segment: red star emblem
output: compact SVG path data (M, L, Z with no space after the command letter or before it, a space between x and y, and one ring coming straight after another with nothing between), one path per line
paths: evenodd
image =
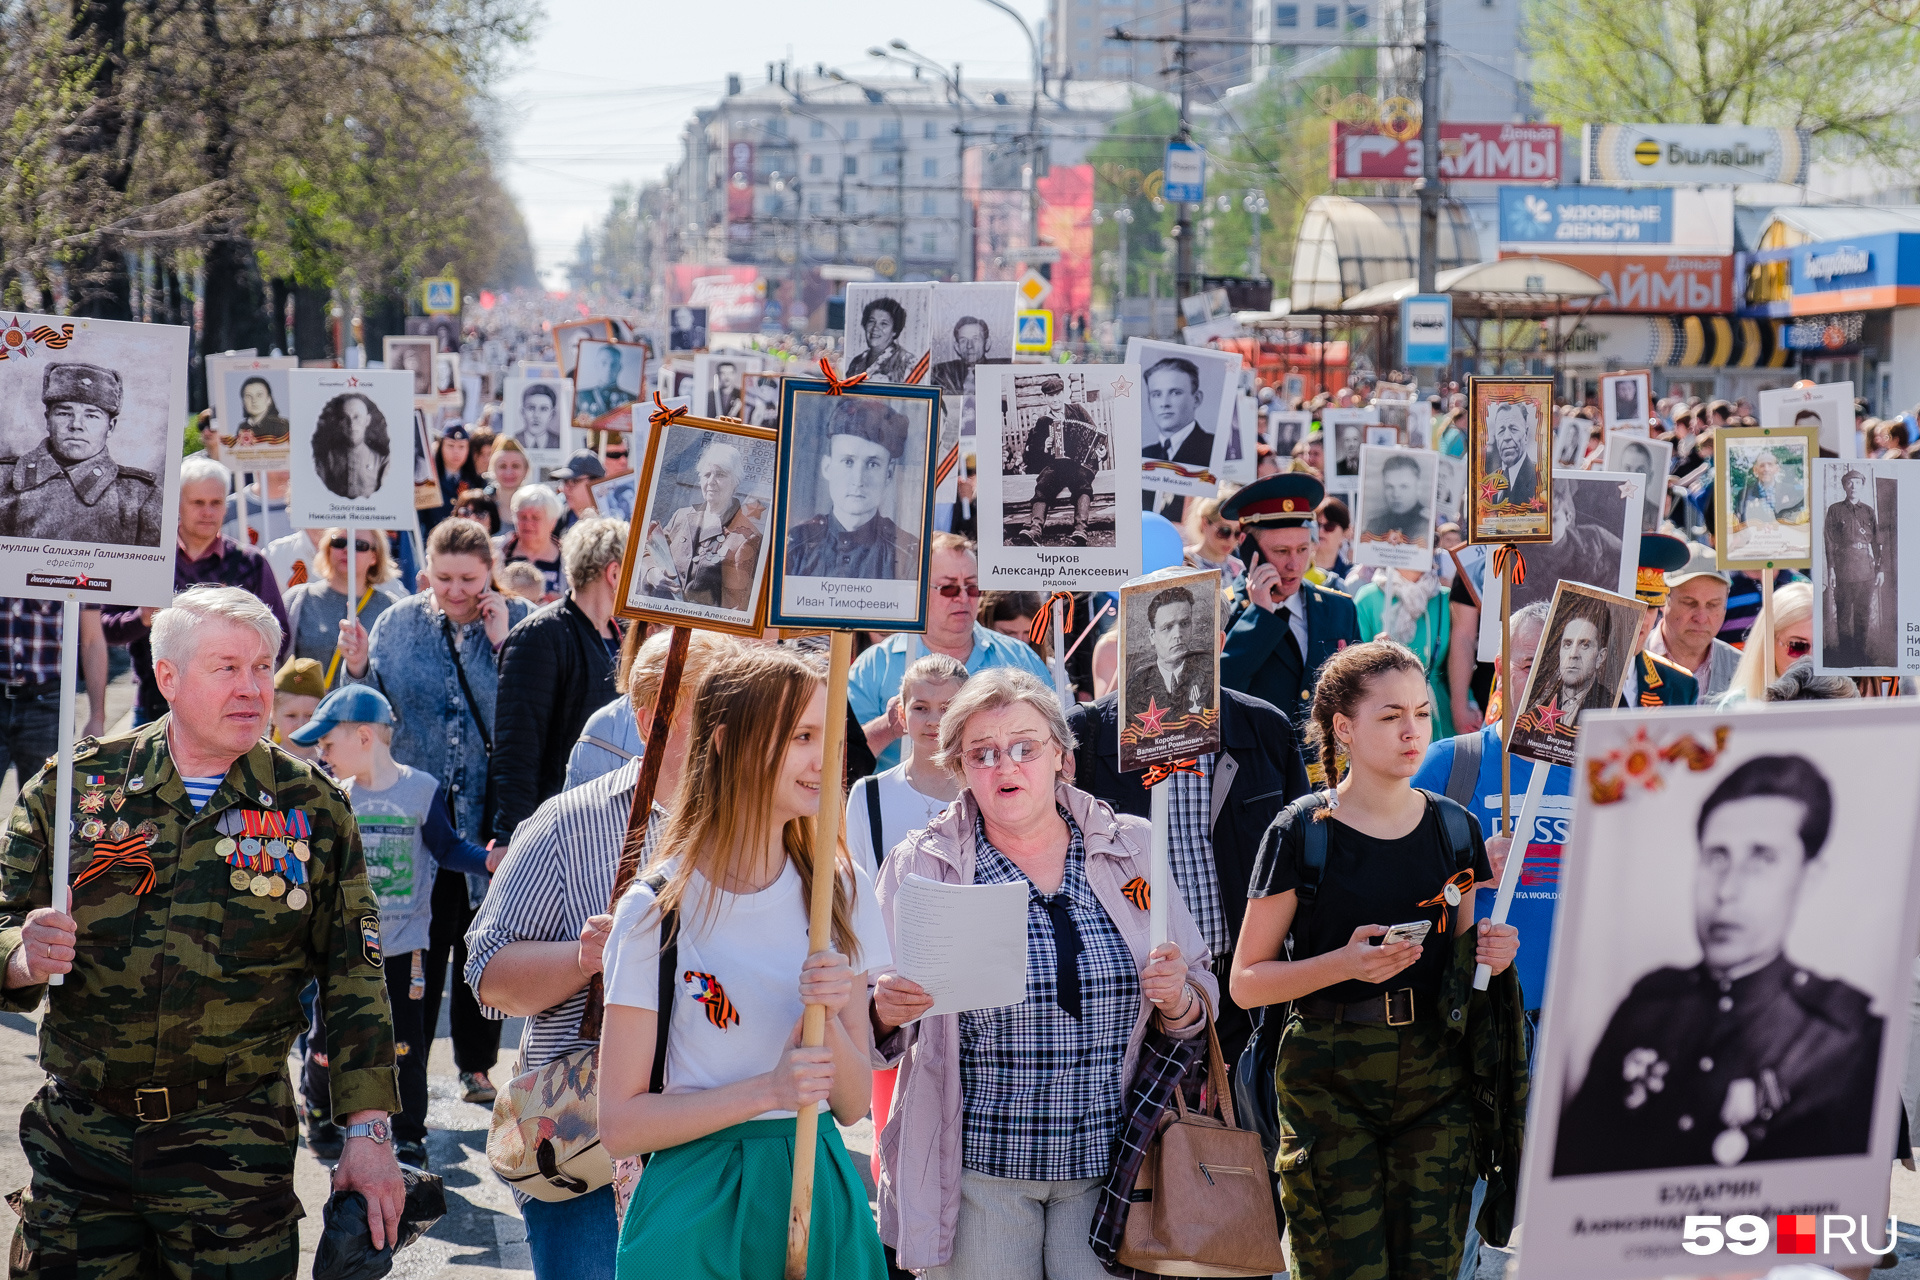
M1507 487L1504 476L1497 474L1485 478L1482 483L1480 493L1481 501L1485 503L1492 503L1498 500L1499 496Z
M1565 712L1557 707L1557 694L1549 702L1535 707L1534 712L1538 727L1545 732L1553 732L1565 717Z
M1117 398L1125 398L1130 397L1132 383L1123 376L1118 378L1111 384L1112 394Z
M1150 696L1148 708L1144 711L1135 715L1142 736L1155 736L1162 732L1162 721L1172 708L1158 708L1154 699Z

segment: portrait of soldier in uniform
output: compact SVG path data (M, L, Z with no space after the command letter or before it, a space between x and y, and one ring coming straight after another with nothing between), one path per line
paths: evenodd
M1007 546L1089 546L1095 538L1088 525L1093 508L1095 478L1107 466L1105 438L1084 404L1067 396L1066 383L1060 376L1049 375L1036 381L1045 404L1024 437L1019 470L1035 477L1033 496L1023 521L1011 508L1007 514ZM1050 505L1064 498L1073 513L1070 531L1049 530ZM1111 503L1106 503L1099 545L1113 544ZM1015 395L1022 386L1036 380L1018 377Z
M122 412L122 386L119 374L102 366L73 362L49 363L42 378L41 398L46 436L22 456L0 458L0 533L12 537L152 547L160 545L162 525L161 480L153 473L117 463L107 445Z
M1431 548L1433 518L1424 501L1427 487L1420 459L1402 452L1388 454L1379 467L1378 504L1369 502L1361 538Z
M1616 702L1642 611L1636 604L1623 599L1614 604L1592 592L1571 585L1558 593L1532 668L1514 728L1513 750L1526 758L1553 764L1572 764L1580 714L1585 710L1610 707Z
M1591 1057L1583 1082L1559 1117L1553 1176L1739 1164L1867 1153L1884 1018L1872 1013L1870 996L1843 980L1820 975L1794 961L1785 948L1797 911L1839 852L1825 852L1834 817L1834 790L1819 765L1801 754L1753 756L1727 773L1703 801L1693 822L1692 917L1701 960L1691 967L1660 967L1640 978L1614 1012Z
M1194 596L1186 586L1171 586L1156 594L1146 607L1149 651L1139 654L1129 690L1141 708L1151 705L1168 711L1176 718L1210 709L1214 700L1212 651L1196 641L1193 634Z
M387 420L372 399L357 392L331 398L321 411L313 437L314 468L327 489L340 497L355 499L371 497L382 487L390 460L391 447Z
M673 351L696 351L705 349L707 343L708 309L683 306L677 306L670 310L669 349Z
M400 337L388 336L383 343L387 366L394 369L406 369L413 374L413 395L426 396L433 393L433 365L437 339L430 337Z
M619 344L588 339L580 343L575 413L598 420L638 400L644 365L644 355L641 351L625 349Z
M1852 668L1894 665L1894 653L1876 653L1876 640L1893 616L1893 592L1886 589L1895 577L1887 572L1898 550L1883 530L1872 498L1873 478L1849 464L1838 478L1844 496L1826 506L1821 526L1826 575L1820 584L1825 612L1833 620L1824 637L1822 666ZM1822 472L1830 486L1832 471Z
M745 409L740 371L736 361L724 360L714 364L712 386L708 389L706 417L744 419Z
M1174 569L1122 587L1120 613L1119 764L1128 773L1160 761L1190 757L1219 749L1219 692L1217 644L1220 594L1215 574Z
M919 536L900 527L882 511L894 505L896 481L901 475L909 430L908 419L883 399L845 395L829 398L816 449L797 455L791 464L797 471L810 457L819 456L818 474L831 510L797 522L789 529L784 573L791 576L885 580L914 580L919 576Z
M1607 440L1607 471L1639 474L1643 478L1642 533L1657 532L1664 513L1667 496L1667 481L1672 449L1671 442L1626 435L1615 435Z

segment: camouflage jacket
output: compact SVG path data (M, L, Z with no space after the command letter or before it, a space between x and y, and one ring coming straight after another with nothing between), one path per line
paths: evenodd
M293 1039L305 1022L298 997L310 976L318 979L330 1044L332 1101L337 1116L365 1109L398 1110L394 1036L378 942L378 915L349 801L325 774L262 740L234 763L206 807L196 814L166 745L167 715L127 736L75 744L71 874L77 882L123 820L135 836L147 830L154 882L137 896L147 869L122 862L73 889L72 913L78 925L74 969L52 994L40 1031L40 1062L47 1072L83 1090L178 1085L219 1078L240 1082L280 1074ZM0 846L0 967L20 945L25 914L50 903L51 827L56 774L51 761L23 789ZM217 848L250 812L292 815L305 814L309 859L301 863L307 883L260 897ZM0 1008L25 1012L38 1007L46 986L0 990Z

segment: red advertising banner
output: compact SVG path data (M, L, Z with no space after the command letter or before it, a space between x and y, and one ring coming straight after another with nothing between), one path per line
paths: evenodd
M708 328L715 332L759 332L764 308L764 289L756 267L749 265L672 263L670 304L708 308Z
M1447 180L1551 184L1561 180L1561 127L1549 124L1441 123L1439 173ZM1331 126L1330 176L1334 179L1409 181L1422 177L1423 153L1420 137L1402 140L1383 134L1375 124L1352 124L1336 121Z
M754 145L751 141L735 140L728 147L727 198L727 218L730 223L752 222L754 211Z
M1563 255L1507 255L1502 256L1537 256L1564 263L1595 277L1607 289L1606 295L1593 301L1590 311L1623 314L1731 313L1737 297L1734 264L1732 256L1571 254Z
M1053 265L1050 277L1052 289L1045 306L1056 314L1056 338L1064 335L1067 318L1074 316L1088 317L1091 309L1094 185L1092 165L1054 165L1049 173L1035 182L1042 202L1039 218L1041 239L1061 249L1060 259Z

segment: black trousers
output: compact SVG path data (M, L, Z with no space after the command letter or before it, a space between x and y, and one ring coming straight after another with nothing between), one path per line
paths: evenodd
M469 903L466 875L442 869L438 872L432 894L430 940L425 959L426 993L423 1010L429 1043L437 1030L441 995L447 984L449 951L452 955L453 993L449 1017L456 1069L461 1072L490 1072L498 1060L503 1023L485 1017L464 975L469 953L463 938L475 914Z
M412 967L414 952L384 958L384 974L393 1018L401 1110L391 1117L392 1132L398 1140L424 1142L429 1098L427 1072L428 1054L433 1037L425 1018L426 1000L412 998ZM307 1049L302 1068L302 1093L309 1107L329 1116L332 1112L325 1024L321 1007L316 1000L307 1030Z

